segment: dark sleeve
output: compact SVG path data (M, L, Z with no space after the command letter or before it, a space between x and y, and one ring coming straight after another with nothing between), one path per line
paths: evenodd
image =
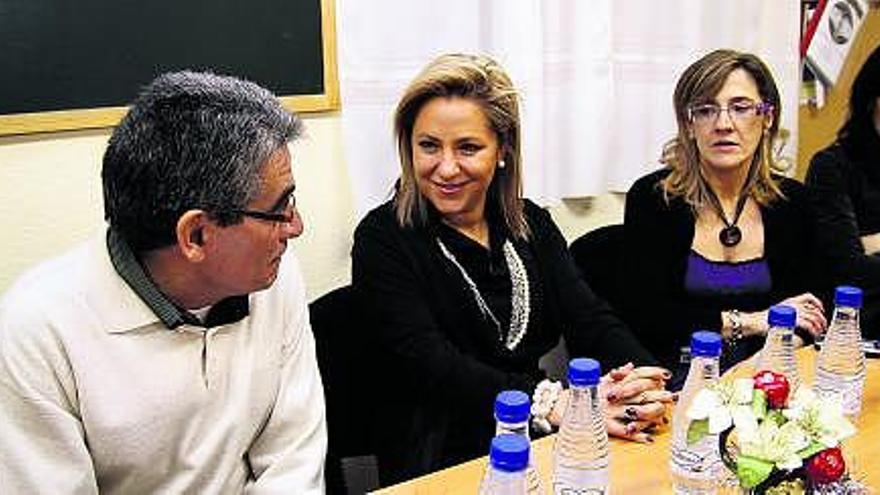
M390 377L405 388L400 393L426 395L421 398L433 401L447 401L463 406L490 407L495 396L502 389L515 388L530 392L536 386L536 379L523 374L507 373L482 362L474 356L463 353L449 340L432 312L432 293L427 284L429 276L424 270L440 270L418 257L431 255L415 252L412 245L407 244L412 238L403 239L402 232L393 219L370 215L356 228L352 259L353 285L381 355L390 362L379 363L391 372Z
M625 316L649 350L662 357L668 366L670 359L677 359L678 346L687 345L690 333L697 329L721 329L721 312L687 303L683 286L686 258L692 239L679 238L686 234L689 211L681 204L682 211L674 211L664 200L657 186L660 177L655 173L638 180L627 194L625 203L623 268L626 299L624 306Z
M573 357L591 357L600 361L605 370L630 362L640 365L652 365L658 362L634 336L606 302L597 297L580 276L563 236L547 211L530 204L529 210L535 238L545 271L550 278L545 284L546 289L557 298L562 320L562 329L569 355Z
M785 199L780 199L764 209L765 235L764 253L769 263L773 282L771 304L778 304L787 298L809 292L827 301L826 283L822 265L817 249L817 229L816 216L806 188L803 184L793 179L782 177L776 177ZM809 344L813 341L812 335L805 328L797 327L794 332ZM831 311L826 307L825 315L830 319Z
M806 180L810 198L816 216L817 230L817 246L823 260L823 265L831 271L826 275L833 286L844 283L858 285L865 289L877 289L880 284L880 258L876 255L866 255L862 246L856 217L848 189L847 173L848 165L841 161L845 159L840 152L836 153L832 150L824 150L815 155L811 161Z

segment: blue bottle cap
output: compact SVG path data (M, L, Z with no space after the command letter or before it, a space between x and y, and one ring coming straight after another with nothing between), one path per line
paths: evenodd
M569 385L586 386L598 385L601 373L601 367L599 362L593 359L585 358L577 358L571 360L569 364L568 375Z
M523 435L513 434L501 434L493 438L491 442L490 453L490 463L496 469L507 472L515 472L524 470L528 466L529 452L529 442Z
M530 401L529 397L525 392L518 390L507 390L499 393L496 397L494 409L495 420L507 423L520 423L528 421L530 413Z
M721 347L722 339L719 333L707 331L697 331L692 334L691 345L691 355L695 357L719 357L721 353Z
M861 308L862 304L862 292L859 288L851 286L838 286L835 291L835 298L834 302L836 306L841 306L855 308Z
M775 305L770 308L768 316L768 322L770 327L777 327L794 328L796 324L796 311L793 307L786 305Z

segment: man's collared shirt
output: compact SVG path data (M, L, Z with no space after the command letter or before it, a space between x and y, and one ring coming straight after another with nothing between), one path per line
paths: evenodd
M292 255L285 256L273 287L238 299L246 304L244 313L223 323L174 321L159 316L115 269L103 235L24 275L5 295L0 306L0 484L11 493L233 493L244 489L303 493L322 492L326 433L323 396L298 263ZM156 290L147 276L141 281Z
M184 324L205 327L217 326L236 322L248 315L248 295L233 296L220 301L210 309L203 321L188 311L177 306L164 294L155 285L123 238L116 230L111 228L107 232L107 244L109 256L112 264L117 272L143 301L169 329L174 329Z

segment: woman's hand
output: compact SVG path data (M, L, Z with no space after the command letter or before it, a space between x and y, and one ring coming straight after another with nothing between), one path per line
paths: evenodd
M666 408L675 401L676 395L663 389L667 380L671 375L668 370L656 367L634 367L631 363L613 370L604 376L599 385L600 395L606 402L604 406L607 431L611 435L644 443L652 442L653 438L648 431L655 426L666 422ZM561 423L571 392L567 389L562 391L554 409L547 418L551 423L557 426Z
M779 304L787 305L795 309L797 315L796 326L806 330L814 336L821 335L827 329L827 321L822 303L817 297L810 293L805 293L782 300ZM747 336L754 335L765 335L769 329L769 325L767 321L769 310L742 314L743 334Z
M814 337L823 334L827 328L827 320L824 313L824 308L821 301L817 297L810 293L805 293L800 295L788 298L780 303L795 308L797 316L796 326L806 330L811 333Z
M606 426L610 435L645 443L653 442L653 437L649 434L652 428L667 421L666 416L667 407L675 402L676 394L665 390L666 381L671 377L671 373L665 369L657 367L643 367L633 368L631 364L614 370L603 378L600 388L607 401L605 406Z

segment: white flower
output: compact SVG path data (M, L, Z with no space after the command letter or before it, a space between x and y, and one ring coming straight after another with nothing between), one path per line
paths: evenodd
M732 398L735 403L740 404L749 404L753 398L754 381L750 378L740 378L733 381L733 391Z
M855 434L855 427L844 417L842 404L839 397L820 397L807 387L800 387L790 403L790 407L783 411L783 415L790 420L797 423L805 432L811 440L818 442L828 447L835 447L844 439Z
M738 437L743 441L748 441L754 439L758 434L758 430L759 426L758 419L754 413L753 409L748 405L737 405L731 409L731 413L734 425L736 426Z
M708 419L708 433L713 434L719 434L733 425L744 430L746 435L753 435L757 427L757 420L749 405L752 399L753 389L753 383L751 379L737 379L732 382L720 382L710 387L699 390L687 412L687 418L692 421Z
M748 440L740 438L740 448L742 454L774 463L780 469L791 470L802 466L802 460L798 452L810 445L809 437L795 421L789 421L780 427L772 420L762 421L758 428L756 434Z

